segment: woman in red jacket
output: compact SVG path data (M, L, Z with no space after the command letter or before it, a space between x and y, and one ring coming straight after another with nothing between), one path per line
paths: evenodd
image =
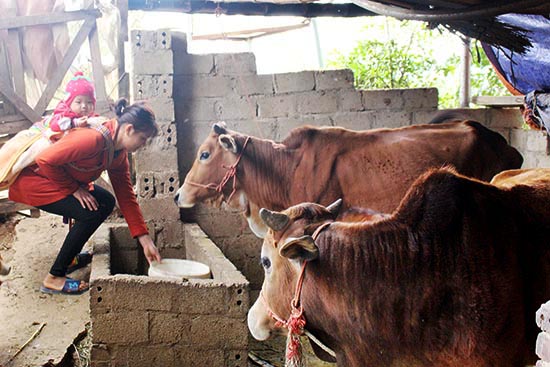
M64 137L50 146L37 157L36 164L24 169L9 189L9 200L34 206L42 210L74 219L75 223L69 231L53 265L40 288L42 292L50 293L79 294L89 289L87 282L66 277L69 266L77 256L86 242L111 213L115 204L115 198L106 190L92 183L106 169L122 212L128 224L132 236L138 239L149 262L162 260L158 250L150 237L134 192L129 171L128 153L136 151L158 132L154 114L144 103L138 103L128 106L126 100L120 100L115 107L117 118L105 122L100 129L88 127L71 129Z

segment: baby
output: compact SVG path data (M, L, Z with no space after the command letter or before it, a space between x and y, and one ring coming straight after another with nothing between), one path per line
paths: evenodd
M34 141L19 157L11 169L11 174L16 175L24 168L32 164L39 153L49 146L52 142L57 140L66 132L72 128L86 126L90 124L98 124L106 120L98 116L95 112L95 103L96 103L94 86L88 78L84 77L82 72L76 72L73 77L68 83L65 90L66 94L65 98L58 103L52 115L47 116L40 121L36 123L29 129Z
M66 131L74 127L81 127L86 126L88 117L94 116L95 106L96 100L94 87L92 83L88 78L84 77L82 72L76 72L73 77L68 83L66 89L66 97L58 104L53 113L44 123L48 127L54 132L59 132Z

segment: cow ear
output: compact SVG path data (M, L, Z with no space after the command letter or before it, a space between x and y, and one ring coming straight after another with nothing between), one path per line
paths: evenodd
M342 198L338 199L334 202L325 208L330 212L330 213L334 215L334 217L337 217L341 208L343 202Z
M282 213L274 212L269 210L265 208L261 208L259 213L262 220L268 227L275 231L281 231L286 227L290 220L288 216Z
M219 136L218 140L221 146L226 150L236 154L238 152L238 148L235 140L232 136L225 134L223 134Z
M318 257L318 248L314 241L312 237L308 235L303 236L298 238L290 238L285 241L279 250L280 255L288 258L294 260L312 261Z
M214 124L213 124L212 128L214 132L218 135L226 134L227 133L226 126L225 122L221 121Z

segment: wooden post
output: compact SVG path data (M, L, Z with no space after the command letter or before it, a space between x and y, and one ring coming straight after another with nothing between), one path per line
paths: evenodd
M471 64L470 43L470 38L465 39L462 51L461 64L461 77L459 97L460 107L463 108L468 108L470 101L470 68Z
M96 93L96 112L99 114L104 114L109 111L109 106L107 98L103 65L101 61L101 56L98 36L97 31L97 24L94 19L94 24L88 36L92 65L93 80Z

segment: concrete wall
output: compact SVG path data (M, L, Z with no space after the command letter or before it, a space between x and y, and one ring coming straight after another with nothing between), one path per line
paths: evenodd
M157 245L160 249L163 256L170 257L179 250L170 248L171 244L178 244L179 210L174 204L173 197L179 185L178 161L177 152L177 138L174 108L174 101L172 97L173 83L173 53L171 47L171 36L169 32L161 31L131 31L132 70L131 87L134 101L146 100L155 112L156 120L159 126L159 134L146 146L133 155L135 165L138 199L144 215L149 223L150 232L157 237Z
M125 366L130 367L149 366L202 366L245 367L248 348L248 331L245 318L249 307L249 288L246 280L196 224L181 224L181 252L178 257L202 262L210 267L213 279L172 280L136 275L144 272L137 260L132 263L130 256L124 265L116 262L116 255L122 249L137 248L126 226L102 226L94 237L94 260L92 265L90 303L90 313L92 324L92 342L91 365L97 367ZM128 272L138 268L137 273Z
M198 147L208 134L213 122L224 120L230 129L260 137L276 140L283 140L291 129L305 124L339 126L357 130L384 127L396 127L427 122L439 112L437 105L437 90L432 88L397 90L356 90L353 86L353 76L350 70L324 71L306 71L295 73L257 75L254 55L250 53L194 55L187 53L186 34L160 31L136 31L132 33L134 65L133 88L136 98L149 98L163 126L163 132L152 145L136 156L139 196L146 215L159 235L170 233L173 219L180 215L184 221L197 222L224 253L250 281L252 289L258 289L264 275L258 263L260 241L250 232L246 223L239 214L223 208L215 209L202 205L179 213L172 201L173 193L191 166ZM517 108L457 110L501 133L524 155L524 167L550 167L550 159L545 153L546 141L540 132L522 129L522 116Z

